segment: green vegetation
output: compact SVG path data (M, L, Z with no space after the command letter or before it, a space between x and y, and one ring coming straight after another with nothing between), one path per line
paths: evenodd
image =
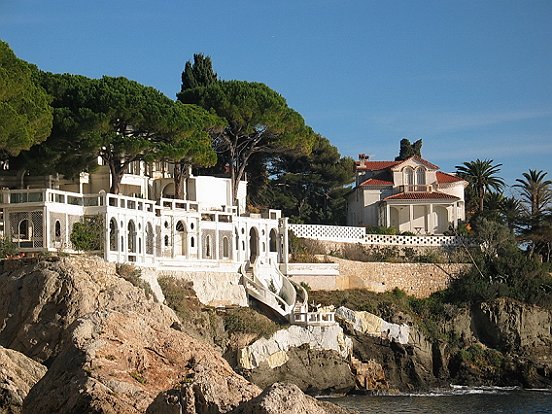
M234 333L251 334L255 335L257 337L263 337L268 338L282 327L263 315L250 308L239 308L231 309L223 315L225 329L230 334Z
M10 239L6 237L2 237L1 239L0 237L0 259L3 259L12 256L16 253L16 246Z
M9 47L7 43L0 40L0 147L1 161L5 161L7 156L16 156L22 151L27 150L32 146L45 140L49 135L52 125L52 109L49 104L49 98L47 94L37 81L37 68L18 58Z
M421 157L422 139L417 140L413 144L407 139L405 138L400 141L400 150L399 155L394 159L397 161L402 161L414 156Z
M94 216L92 217L85 217L83 222L78 222L74 224L71 232L70 239L74 249L82 251L101 251L103 248L103 236L104 232L103 219L99 216Z

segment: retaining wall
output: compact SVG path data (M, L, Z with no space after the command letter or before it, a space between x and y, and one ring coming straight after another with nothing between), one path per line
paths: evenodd
M351 261L332 257L333 261L339 265L339 275L315 275L297 274L291 277L297 283L304 282L308 284L312 290L334 290L365 289L375 292L382 292L391 291L395 288L399 288L408 294L420 298L424 298L435 292L446 288L450 280L465 271L470 269L471 265L467 264L402 263L368 262Z

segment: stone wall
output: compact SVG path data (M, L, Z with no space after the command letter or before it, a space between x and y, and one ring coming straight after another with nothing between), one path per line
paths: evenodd
M391 291L395 288L399 288L408 294L420 298L427 297L432 293L446 288L450 279L469 269L471 265L467 264L404 263L366 262L351 261L333 257L330 259L339 265L339 276L296 275L292 278L296 283L305 282L314 290L332 290L365 289L375 292L382 292Z

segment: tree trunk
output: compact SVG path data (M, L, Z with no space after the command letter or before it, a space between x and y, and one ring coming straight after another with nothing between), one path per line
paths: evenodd
M174 181L175 191L174 195L175 199L181 199L182 197L182 193L181 189L182 185L183 169L183 164L179 162L174 163L173 177Z
M126 164L117 162L117 160L110 160L109 165L111 176L111 184L110 193L119 194L120 188L120 184L125 173L126 168Z

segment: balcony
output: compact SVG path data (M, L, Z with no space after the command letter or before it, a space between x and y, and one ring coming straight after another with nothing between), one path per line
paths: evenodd
M434 191L433 186L431 185L400 185L402 186L398 186L398 191L399 193L403 192L405 193L420 192L430 192Z

